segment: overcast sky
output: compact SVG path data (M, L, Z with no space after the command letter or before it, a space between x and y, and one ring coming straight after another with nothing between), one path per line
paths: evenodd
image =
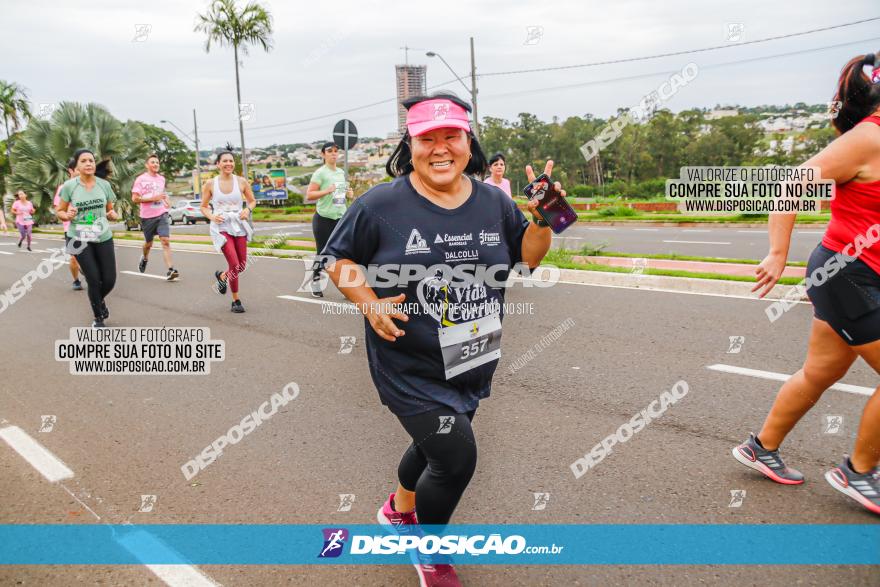
M329 138L333 123L344 116L356 122L361 136L383 136L396 128L394 64L405 62L402 46L410 45L409 63L428 64L428 86L455 79L441 62L424 56L427 49L441 54L462 77L470 74L468 37L475 37L477 73L570 65L730 44L727 25L742 24L741 42L880 16L878 0L849 0L837 3L814 0L759 1L607 0L498 0L429 2L336 0L288 1L262 1L274 17L273 50L251 49L241 70L242 102L254 103L254 116L245 126L248 147ZM0 78L24 85L34 105L69 100L101 103L120 119L135 119L159 125L164 118L191 132L193 108L197 108L200 140L205 148L229 142L238 145L232 49L214 47L206 54L203 33L193 32L197 13L206 10L206 0L93 0L89 2L0 0L4 24L0 37ZM545 120L589 113L605 117L620 107L632 105L691 60L700 67L699 76L664 105L675 111L730 102L747 105L829 101L841 67L850 57L880 49L880 20L799 37L681 56L594 67L514 75L489 76L479 79L479 115L513 119L521 112L531 112ZM846 46L762 60L756 58L842 44ZM388 99L387 103L340 115L334 113ZM528 42L528 27L542 27L543 35ZM467 97L465 89L455 80L445 87ZM320 119L270 128L265 126L324 116ZM149 25L149 34L136 33L136 25ZM748 63L718 65L748 59Z

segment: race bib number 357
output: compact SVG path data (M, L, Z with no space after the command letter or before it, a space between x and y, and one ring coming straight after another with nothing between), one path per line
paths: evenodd
M467 371L497 359L501 356L500 347L502 330L499 314L493 314L476 320L438 329L439 338L447 380Z

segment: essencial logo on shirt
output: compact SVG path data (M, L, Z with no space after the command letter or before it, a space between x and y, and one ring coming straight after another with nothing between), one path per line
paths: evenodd
M430 252L430 249L425 239L424 240L418 230L414 228L410 235L405 248L405 255L424 253Z
M472 233L467 233L455 235L445 234L441 236L438 232L434 242L436 244L446 244L450 246L465 246L471 244L473 241L473 237Z
M500 244L500 234L497 232L491 232L481 231L479 235L480 245L485 246L496 246Z
M326 528L322 530L324 539L322 549L317 558L334 558L338 557L342 554L344 545L349 536L348 530L343 528Z

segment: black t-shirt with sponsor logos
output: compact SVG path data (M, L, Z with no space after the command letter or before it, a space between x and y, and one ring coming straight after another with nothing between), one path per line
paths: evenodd
M472 193L465 203L453 210L441 208L415 192L408 175L375 187L355 201L339 222L322 254L338 259L348 259L367 268L368 282L380 299L405 293L404 310L409 316L409 322L396 322L406 334L391 343L378 337L365 319L367 355L371 374L382 401L395 415L408 416L447 406L462 414L476 408L479 400L489 395L492 377L497 366L499 350L489 353L493 347L500 350L500 321L503 316L504 284L512 267L521 261L521 244L529 221L504 192L487 184L471 180ZM471 337L455 349L441 349L441 327L447 341ZM489 344L475 335L485 330Z

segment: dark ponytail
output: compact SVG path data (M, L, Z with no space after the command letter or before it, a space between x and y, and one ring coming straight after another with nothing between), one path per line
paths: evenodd
M852 58L843 68L838 82L838 89L833 99L842 103L838 115L832 121L833 126L842 134L848 131L880 107L880 82L875 83L863 70L864 66L870 66L876 69L880 67L880 55L872 53L867 55Z

